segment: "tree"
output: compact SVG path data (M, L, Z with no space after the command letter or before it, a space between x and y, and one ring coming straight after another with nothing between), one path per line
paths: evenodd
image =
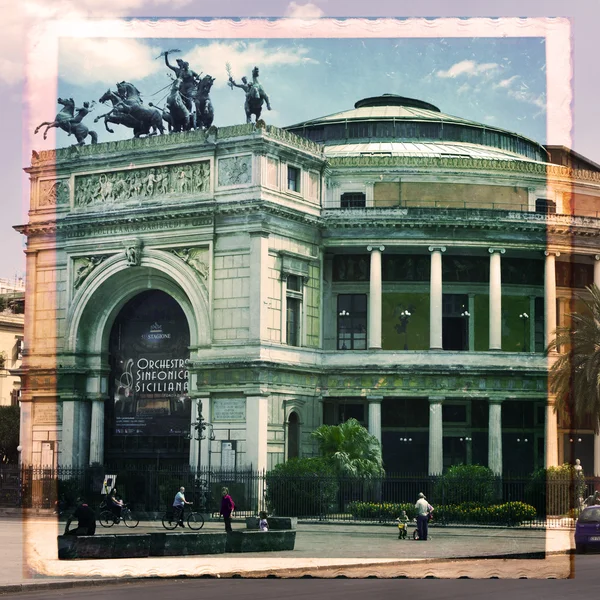
M331 460L338 475L366 478L383 476L384 472L382 464L382 456L380 443L375 436L371 435L356 419L350 419L345 422L336 426L323 425L313 432L312 436L316 439L321 456Z
M556 395L556 411L567 426L585 422L591 418L596 434L600 431L600 289L595 285L587 288L591 299L582 299L588 312L570 314L571 327L557 327L554 340L550 344L546 352L556 352L560 348L567 350L560 354L550 369L549 386L550 392Z
M20 414L20 410L18 406L0 406L0 462L18 464L18 453L17 448L19 444Z

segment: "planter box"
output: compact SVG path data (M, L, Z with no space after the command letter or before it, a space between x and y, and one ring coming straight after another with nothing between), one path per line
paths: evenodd
M227 534L226 552L236 553L255 552L288 551L294 549L296 532L295 530L291 530L269 531L265 532L258 530L238 530Z
M267 517L267 521L269 526L269 531L276 530L293 530L297 529L297 517ZM259 529L259 517L246 517L246 525L247 529Z
M93 559L112 558L114 549L115 539L116 535L88 536L68 536L60 535L58 538L58 555L59 559Z
M210 532L198 534L186 533L152 533L148 534L150 539L150 556L177 556L194 555L221 554L226 551L226 532Z

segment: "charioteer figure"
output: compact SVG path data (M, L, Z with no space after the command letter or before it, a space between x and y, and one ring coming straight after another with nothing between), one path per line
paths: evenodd
M247 123L252 123L251 117L253 113L257 122L260 117L263 103L266 103L267 109L271 110L269 98L258 79L259 73L258 67L254 67L252 74L252 81L250 84L246 77L242 77L241 84L236 83L232 76L229 77L229 83L233 86L243 89L246 94L246 100L244 106L245 114L246 112Z
M164 52L165 63L168 68L172 70L181 81L180 91L185 105L189 112L192 112L193 104L193 100L195 93L196 87L200 78L200 75L191 69L188 62L180 58L176 59L177 67L169 63L168 56L169 52L175 52L172 50L168 50Z

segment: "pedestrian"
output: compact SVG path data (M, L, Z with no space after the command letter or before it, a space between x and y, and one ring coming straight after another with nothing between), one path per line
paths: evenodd
M268 528L267 514L264 510L259 513L259 529L262 531L268 531L269 527Z
M600 491L596 490L593 494L587 497L584 503L586 507L597 505L600 505Z
M108 507L110 511L114 514L114 520L115 524L119 524L124 504L122 499L117 493L117 489L113 488L109 495L108 500Z
M415 505L417 513L417 527L419 540L426 541L428 536L428 523L431 514L434 509L427 501L424 494L421 491L418 495L418 499Z
M407 539L407 529L409 520L406 511L402 511L401 515L396 519L396 521L398 528L398 539Z
M177 522L180 527L184 528L184 521L183 523L184 511L185 505L191 505L193 502L188 502L185 498L185 487L181 486L179 491L176 495L173 502L173 512L174 518Z
M235 505L227 487L222 487L222 497L220 513L223 517L225 525L226 532L232 532L231 521L231 515L235 509Z
M85 499L80 497L76 499L78 505L73 513L68 519L65 528L64 535L85 536L90 536L95 534L96 524L96 518L94 510L88 505ZM77 519L78 523L77 527L69 531L69 526L74 519Z

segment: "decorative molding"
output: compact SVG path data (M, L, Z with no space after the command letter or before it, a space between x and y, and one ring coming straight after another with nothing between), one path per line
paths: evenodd
M73 286L74 290L78 290L87 277L94 271L96 267L106 259L108 255L92 255L90 256L78 257L73 259L73 273L74 271Z
M136 239L127 243L125 247L125 255L127 262L127 266L138 266L141 264L141 260L143 244L140 239Z
M70 187L67 179L61 179L59 180L44 180L40 181L39 190L39 195L38 208L54 207L60 205L66 205L69 203L70 193Z
M446 247L444 246L433 246L433 245L428 247L429 252L439 251L443 253L444 252L446 251Z
M498 248L490 247L492 248L488 248L488 252L491 254L497 253L501 254L505 254L506 250L503 248Z
M252 155L247 155L222 158L218 159L218 187L238 186L252 184Z
M367 252L372 252L373 250L377 250L381 252L382 252L385 250L385 246L381 245L382 246L370 246L372 245L367 246Z
M170 165L78 176L75 177L75 207L82 207L149 200L174 195L178 198L203 193L208 193L210 189L210 161L202 161L193 163Z
M560 257L561 253L558 251L550 251L546 250L545 252L544 250L544 256L548 257L548 256L552 255L556 257Z
M169 251L180 259L193 269L198 274L200 278L206 281L209 277L208 256L208 248L195 248L185 248L169 249Z

